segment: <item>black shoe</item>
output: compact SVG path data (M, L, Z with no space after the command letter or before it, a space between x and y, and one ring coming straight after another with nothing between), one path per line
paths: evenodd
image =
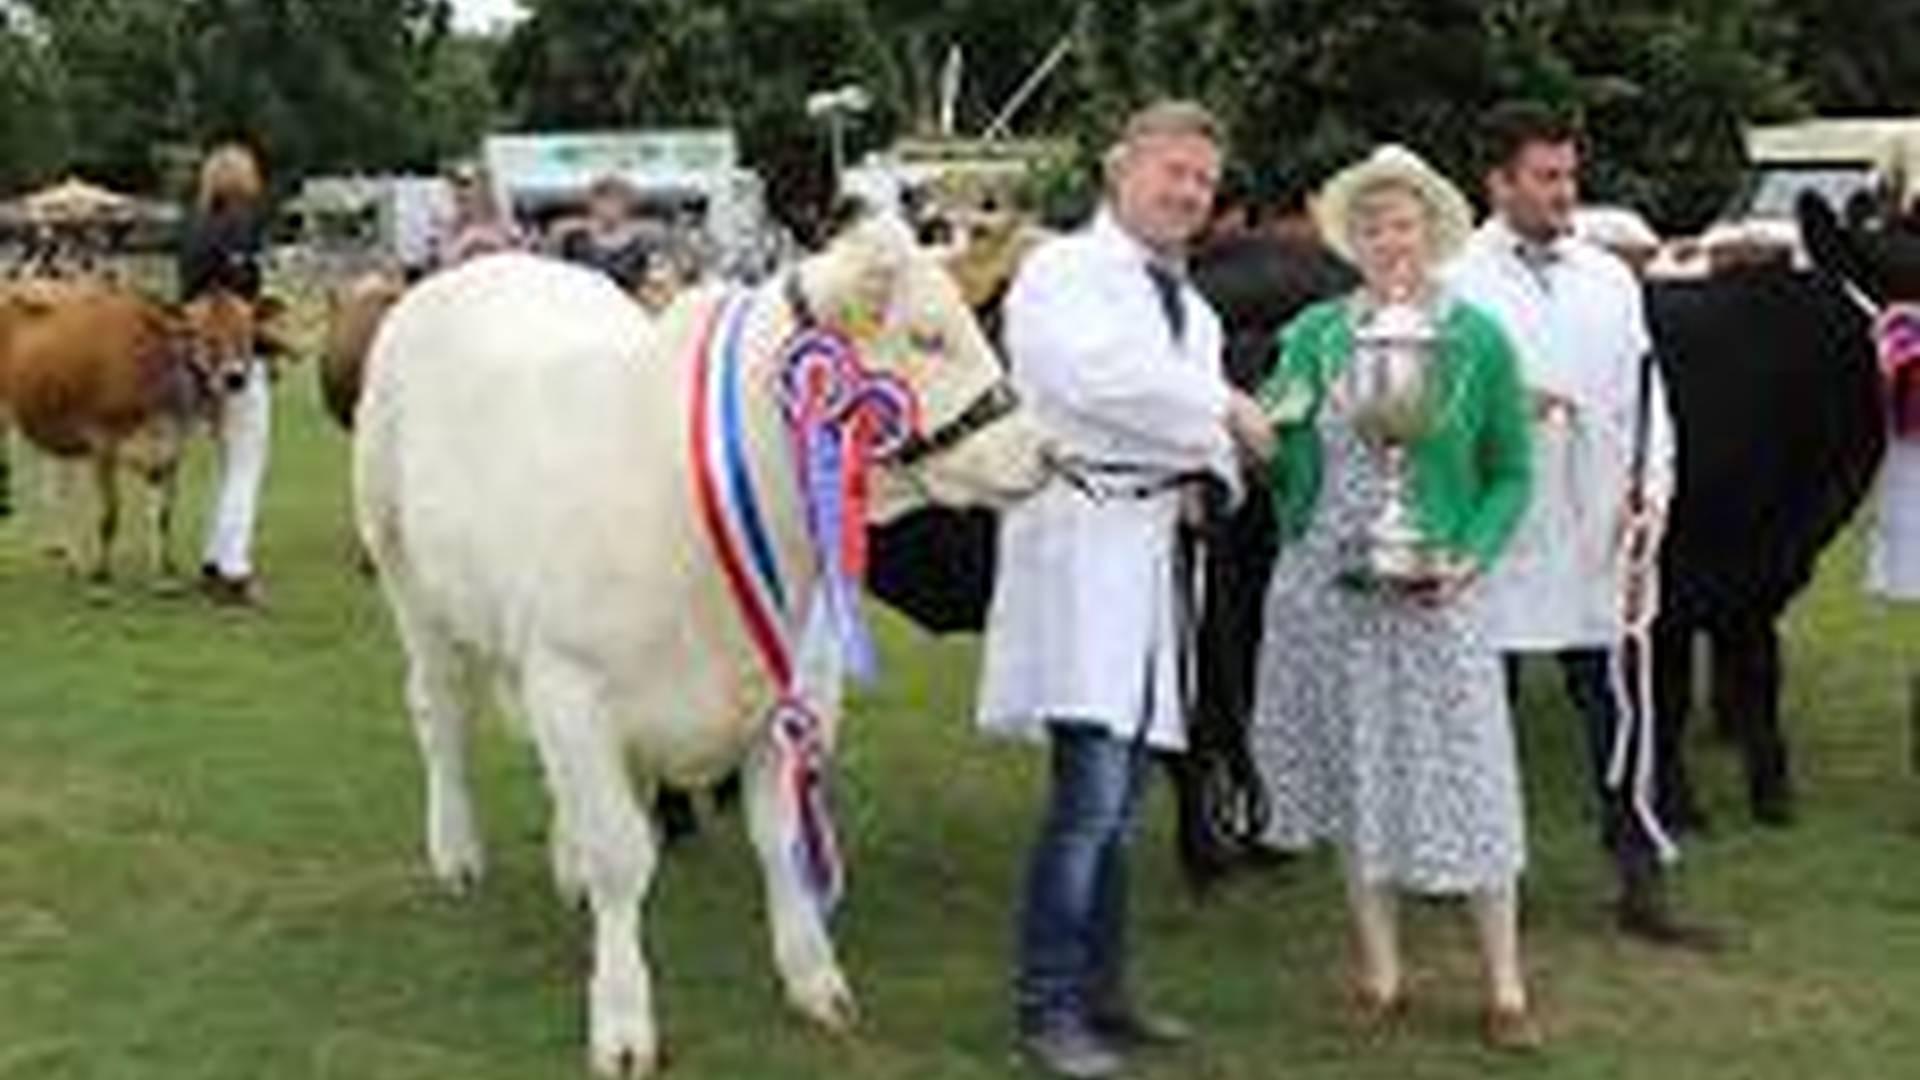
M1021 1054L1037 1067L1050 1075L1068 1080L1103 1080L1119 1073L1125 1063L1123 1057L1097 1035L1082 1025L1051 1025L1021 1034L1017 1042Z
M1790 789L1783 784L1773 785L1759 785L1751 794L1750 803L1752 816L1757 823L1772 828L1789 828L1795 823L1794 800Z
M1289 868L1301 861L1300 853L1296 851L1272 846L1263 843L1255 842L1247 845L1243 850L1242 859L1247 866L1265 870L1280 870Z
M1190 1044L1196 1036L1193 1027L1181 1018L1167 1014L1128 1008L1094 1015L1092 1022L1093 1031L1100 1037L1124 1048L1170 1048Z
M255 608L262 606L264 597L257 581L250 577L227 577L210 564L202 566L200 586L202 593L216 605L232 607Z
M1726 946L1726 936L1715 928L1682 920L1673 913L1659 877L1651 874L1627 881L1624 893L1616 906L1616 923L1621 932L1646 944L1706 954L1722 952Z
M1712 832L1711 819L1695 800L1690 797L1659 808L1658 816L1662 823L1675 835L1711 836Z

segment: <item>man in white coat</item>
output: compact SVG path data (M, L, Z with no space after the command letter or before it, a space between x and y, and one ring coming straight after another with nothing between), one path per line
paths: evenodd
M1490 637L1508 654L1510 683L1524 654L1557 654L1569 697L1583 720L1595 787L1601 799L1603 836L1621 877L1616 915L1623 932L1665 945L1710 946L1714 936L1673 919L1665 898L1655 825L1636 812L1625 792L1608 788L1606 776L1622 712L1612 668L1631 605L1646 602L1621 555L1629 536L1655 537L1671 493L1674 473L1671 427L1657 369L1644 369L1652 346L1639 282L1627 265L1609 252L1571 235L1579 162L1578 132L1567 122L1540 106L1514 103L1497 109L1488 117L1486 189L1493 212L1451 270L1451 282L1464 298L1493 312L1511 337L1534 402L1535 496L1510 549L1485 582L1484 599ZM1637 486L1633 464L1637 452L1645 455Z
M1221 371L1222 332L1218 318L1184 276L1185 250L1207 219L1220 167L1220 134L1210 114L1190 103L1164 102L1135 113L1107 160L1107 203L1090 226L1034 251L1016 278L1005 303L1005 343L1014 384L1070 456L1125 470L1129 480L1103 498L1059 484L1003 515L996 586L987 625L979 720L990 731L1048 740L1052 757L1050 796L1028 870L1020 919L1015 994L1021 1047L1042 1067L1062 1077L1100 1077L1115 1072L1132 1045L1183 1041L1185 1025L1138 1009L1125 984L1126 850L1151 751L1183 749L1176 543L1186 493L1146 482L1157 475L1210 474L1237 491L1240 471L1236 451L1271 452L1270 428L1255 401L1230 387Z

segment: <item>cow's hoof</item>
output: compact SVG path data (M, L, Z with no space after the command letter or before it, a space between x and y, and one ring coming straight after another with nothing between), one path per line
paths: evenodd
M645 1080L658 1072L661 1062L658 1046L651 1033L638 1029L643 1025L634 1025L634 1030L597 1032L590 1054L591 1069L596 1076L613 1080Z
M434 876L448 895L455 899L467 899L478 892L485 876L484 857L477 844L448 844L433 845L429 855Z
M444 892L455 900L469 899L479 892L484 879L484 870L479 861L454 865L436 866L434 874Z
M844 979L836 970L809 981L809 985L795 987L789 994L789 1001L792 1007L809 1021L835 1034L849 1034L859 1023L859 1007Z

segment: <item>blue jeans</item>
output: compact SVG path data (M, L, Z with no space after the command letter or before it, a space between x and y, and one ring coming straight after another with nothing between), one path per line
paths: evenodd
M1020 919L1015 993L1018 1022L1023 1032L1087 1024L1095 1014L1125 1005L1127 890L1127 848L1141 795L1149 755L1146 746L1113 737L1103 726L1057 721L1050 726L1052 769L1050 795L1040 833L1029 862Z

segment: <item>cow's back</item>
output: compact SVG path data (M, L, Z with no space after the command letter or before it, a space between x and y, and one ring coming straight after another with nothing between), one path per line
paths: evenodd
M1879 388L1866 321L1841 293L1808 275L1767 268L1739 271L1700 282L1659 283L1650 290L1649 307L1676 427L1679 479L1666 550L1667 602L1689 618L1734 611L1778 612L1811 577L1821 551L1850 519L1869 487L1885 443Z
M724 687L701 684L700 671L716 667L714 578L697 529L686 477L686 361L673 353L675 334L661 332L628 297L590 271L527 256L503 255L477 260L423 282L392 308L374 340L356 422L356 496L362 533L392 591L483 659L512 671L537 650L555 650L633 684L615 694L648 723L661 713L714 712Z
M35 443L55 454L76 455L88 451L92 437L128 435L152 417L163 400L169 364L165 316L154 304L135 294L109 287L44 283L10 296L0 394L18 425Z

